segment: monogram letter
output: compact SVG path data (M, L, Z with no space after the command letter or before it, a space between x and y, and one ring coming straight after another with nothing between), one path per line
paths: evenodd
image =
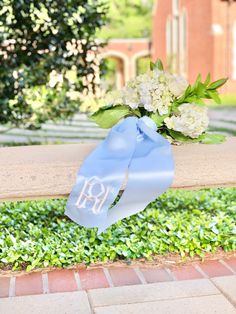
M76 203L77 208L86 208L91 209L94 214L96 214L100 213L102 206L105 201L107 197L109 192L109 188L106 188L102 182L96 177L91 177L90 179L86 180L79 196Z

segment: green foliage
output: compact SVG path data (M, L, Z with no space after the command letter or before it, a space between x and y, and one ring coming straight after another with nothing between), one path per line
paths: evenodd
M147 72L150 66L151 57L149 56L145 56L147 57L141 57L136 60L136 70L138 75L143 74Z
M185 143L193 143L201 141L199 140L201 139L197 138L194 139L184 135L180 132L169 129L167 133L169 135L175 140L178 142Z
M102 78L103 80L103 87L106 92L116 89L116 77L117 65L117 61L113 58L106 58L104 61L104 73Z
M162 126L165 118L169 116L169 114L161 115L160 116L157 112L155 113L151 113L150 118L156 123L157 127L158 127Z
M209 73L205 81L203 82L200 74L199 74L193 86L189 85L184 94L179 98L176 101L177 106L184 103L194 103L202 105L205 105L203 99L210 99L214 100L217 104L221 103L221 101L217 89L221 87L227 82L228 78L218 80L214 82L210 82L210 75Z
M178 106L184 103L193 103L204 106L206 105L202 99L210 99L214 101L220 105L221 101L219 94L217 90L221 87L226 83L228 79L220 79L216 81L212 82L211 81L210 73L207 76L205 80L206 81L202 81L201 75L199 74L194 84L188 86L185 92L181 97L177 98L172 107L172 112L178 111ZM220 134L214 134L204 133L197 138L198 139L193 139L185 136L179 132L174 131L169 129L167 132L174 140L181 142L199 142L205 144L219 144L225 142L225 136Z
M152 0L108 0L109 7L108 16L108 22L97 35L100 38L108 39L109 38L135 38L150 37L151 35L152 9L154 1Z
M236 94L223 94L221 95L220 96L222 105L224 106L235 107L236 105ZM225 107L219 106L221 107L217 106L217 109L223 108ZM212 104L213 103L209 104L212 105Z
M213 132L221 132L229 134L231 136L236 136L236 131L235 129L231 129L231 127L229 126L225 127L210 127L209 130ZM235 126L235 121L233 123Z
M180 132L179 132L172 130L167 130L169 131L165 134L168 134L175 140L179 142L186 143L193 143L212 144L220 144L224 142L225 140L225 136L221 134L215 133L205 133L201 134L198 138L191 138L184 135Z
M174 97L168 108L168 114L160 115L158 111L151 113L145 109L141 104L136 110L132 110L127 106L120 104L117 106L111 106L103 107L92 115L91 117L101 128L110 128L121 119L129 115L133 115L138 117L146 115L150 117L156 124L158 128L158 132L173 142L178 142L189 143L200 142L206 144L212 144L223 143L225 139L225 136L218 134L209 134L205 132L197 138L192 138L184 135L180 132L168 129L164 121L166 117L178 115L179 111L179 106L186 103L193 103L200 106L207 106L202 99L213 99L217 104L221 102L217 89L223 86L227 82L227 78L211 82L210 73L203 82L200 73L192 87L190 84L183 93L182 96ZM162 61L158 58L156 62L150 62L150 70L152 71L157 70L163 72L164 68Z
M224 142L225 140L225 136L221 134L215 134L217 133L212 134L206 133L207 134L202 134L200 137L200 142L204 144L219 144Z
M46 267L50 266L65 267L80 263L104 262L111 260L123 259L127 260L141 258L151 259L153 255L174 252L184 257L186 255L191 256L198 255L203 257L206 252L214 252L221 247L224 251L236 250L236 212L235 189L216 189L212 190L190 191L169 191L150 204L144 211L133 216L118 222L101 235L97 236L97 229L87 229L79 226L64 216L65 200L33 201L0 204L1 219L0 230L0 268L10 267L14 270L25 268L29 270L39 267Z
M120 105L116 105L118 106L110 107L103 107L101 108L93 114L91 115L90 119L97 123L98 126L102 128L110 128L114 125L119 122L119 120L127 116L132 112L130 108L128 106Z
M10 123L15 126L38 127L48 119L54 120L70 116L77 110L80 103L79 99L75 100L69 96L68 91L80 92L86 89L88 83L83 79L89 76L94 78L96 64L93 58L87 58L89 52L96 52L99 45L95 40L95 32L104 24L106 8L102 1L88 0L47 0L43 1L15 0L2 0L0 4L0 118L0 124ZM52 87L49 83L49 76L52 71L63 78L63 82L56 82ZM73 81L70 76L72 70L75 74ZM42 94L42 100L37 96Z
M151 62L150 63L150 70L152 70L156 69L160 71L163 71L164 69L164 67L162 61L159 59L157 59L155 63Z

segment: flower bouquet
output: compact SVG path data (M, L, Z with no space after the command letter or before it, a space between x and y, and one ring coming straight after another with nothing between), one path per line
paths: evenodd
M207 107L204 99L211 99L217 103L220 103L220 98L217 89L224 85L228 79L220 79L211 83L210 73L204 81L202 81L200 73L192 86L187 83L186 79L180 76L171 74L165 71L161 60L157 60L155 63L151 63L149 72L142 74L131 80L128 83L121 91L108 94L105 100L108 104L101 108L90 117L102 128L110 128L123 118L130 116L135 116L139 118L145 116L151 118L155 123L157 127L157 132L173 143L190 142L198 142L210 144L220 143L224 141L225 137L219 134L213 134L207 133L207 129L209 122L207 114Z
M138 76L129 82L120 92L108 95L107 104L90 117L101 127L111 129L107 136L84 161L79 171L75 184L67 202L66 215L79 224L86 227L98 227L98 233L102 232L117 221L141 211L159 195L166 191L171 186L174 176L174 161L171 143L193 142L210 143L220 143L224 141L224 135L206 133L208 125L207 108L203 99L212 99L220 103L219 95L217 89L226 83L226 79L210 82L210 75L202 82L200 74L193 86L187 84L185 79L164 71L162 63L159 59L156 63L151 63L151 68L149 72ZM126 184L125 189L118 202L113 206L115 200L123 186L126 178Z

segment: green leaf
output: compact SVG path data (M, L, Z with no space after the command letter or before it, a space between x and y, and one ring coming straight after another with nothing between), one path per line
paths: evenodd
M180 142L184 142L188 143L187 142L191 143L192 142L199 142L199 139L193 139L184 135L180 132L172 130L168 130L171 136L176 140Z
M187 87L184 94L178 99L177 99L176 103L179 104L185 103L186 102L186 98L191 94L192 90L192 89L191 85L187 85L189 86Z
M221 102L221 99L220 98L217 91L213 90L207 90L207 93L210 97L212 99L218 104L222 103Z
M192 90L193 90L197 89L198 85L201 81L201 74L198 74L197 78L192 88Z
M110 128L118 122L118 121L131 113L130 108L127 106L122 105L118 105L111 108L101 108L96 112L92 115L91 115L90 119L94 121L98 124L99 127L104 128Z
M26 272L27 272L31 271L34 267L33 265L28 265L26 268Z
M159 59L157 59L157 61L155 63L157 67L161 72L162 70L163 72L164 68L162 61Z
M194 103L198 101L199 97L196 95L190 95L192 96L188 96L185 100L185 102L190 103Z
M200 135L200 142L204 144L219 144L224 142L225 140L225 136L221 134L212 133L212 134L207 133Z
M150 69L152 70L157 69L161 71L165 70L164 69L164 67L162 61L159 59L157 59L155 63L151 62L150 63Z
M189 84L186 90L185 91L184 95L185 97L189 95L191 92L192 88L190 84Z
M204 97L204 95L206 88L204 84L200 82L199 81L197 88L196 89L196 93L198 96L199 97Z
M195 100L195 104L202 105L206 106L206 104L201 98L197 98L199 99Z
M156 123L157 127L160 127L162 125L165 118L168 117L168 114L160 116L158 113L152 113L150 116L151 119Z
M151 71L155 69L155 63L151 62L150 63L150 69Z
M206 87L210 82L211 78L211 77L210 73L209 72L204 83Z
M228 78L224 78L226 79L220 79L216 81L211 83L208 88L209 89L217 89L222 86L227 82Z
M141 115L140 110L138 109L132 109L131 111L133 115L139 117L140 119Z

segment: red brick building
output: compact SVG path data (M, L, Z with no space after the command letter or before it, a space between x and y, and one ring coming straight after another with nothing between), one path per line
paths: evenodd
M154 8L152 42L152 59L161 58L167 66L176 72L186 76L191 83L200 71L205 77L209 71L212 75L213 79L224 77L229 77L229 81L224 91L230 93L236 93L236 1L231 0L157 0Z

